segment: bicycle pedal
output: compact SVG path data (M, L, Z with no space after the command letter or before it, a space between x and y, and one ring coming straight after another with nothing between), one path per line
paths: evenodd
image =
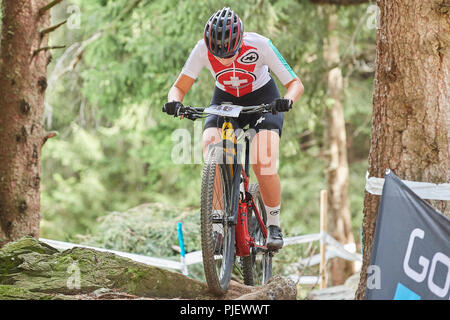
M214 223L222 223L223 221L223 211L221 210L214 210L211 215L212 221Z

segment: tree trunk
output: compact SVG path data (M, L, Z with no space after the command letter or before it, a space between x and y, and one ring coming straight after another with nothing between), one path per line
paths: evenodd
M450 183L450 86L450 26L448 21L450 4L448 0L423 0L419 1L407 0L378 0L380 12L379 29L377 35L377 67L375 77L375 88L373 102L372 133L371 149L369 156L369 177L384 177L385 169L390 168L400 179L436 183ZM369 265L378 207L380 197L366 193L364 201L363 248L364 253L360 284L356 295L356 299L364 299L367 277L367 269ZM433 201L432 205L449 216L450 208L444 201Z
M49 61L48 50L35 51L40 48L47 47L48 39L48 33L41 35L40 30L47 27L51 18L48 10L39 13L39 9L47 4L47 0L2 0L2 31L0 49L0 202L0 246L10 241L18 239L24 235L39 236L40 209L40 168L41 148L44 142L45 134L42 122L44 107L44 95L47 84L46 77L46 68Z
M349 173L347 154L347 149L346 132L343 105L343 79L340 67L335 67L328 72L327 86L328 90L327 97L333 102L327 106L326 125L327 136L326 139L328 144L330 161L327 169L328 195L328 203L329 219L328 223L330 234L342 244L354 243L354 239L352 230L350 206L348 197ZM326 6L325 12L328 17L328 37L326 45L324 49L324 57L329 67L338 64L340 60L339 51L339 41L337 33L338 18L336 12L336 6ZM343 284L348 277L354 273L354 263L338 258L333 258L331 262L330 272L333 285L338 285Z

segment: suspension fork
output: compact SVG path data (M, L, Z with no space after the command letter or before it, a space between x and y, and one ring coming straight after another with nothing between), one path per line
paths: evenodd
M228 221L229 222L235 225L237 224L239 211L239 193L240 179L241 165L238 159L238 148L237 141L234 124L236 124L235 120L231 118L225 117L224 122L222 126L222 140L223 158L223 162L227 169L232 181L232 186L231 190L232 194L232 207L231 209L232 213Z

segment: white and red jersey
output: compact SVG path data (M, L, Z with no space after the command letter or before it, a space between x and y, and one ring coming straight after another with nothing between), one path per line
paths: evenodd
M196 80L203 66L208 68L215 79L217 87L237 97L239 97L254 91L265 85L270 79L269 69L274 72L283 85L297 77L294 72L269 39L256 33L245 32L243 38L243 45L238 56L231 65L225 66L213 55L208 51L203 39L198 41L182 70L182 74L186 75Z

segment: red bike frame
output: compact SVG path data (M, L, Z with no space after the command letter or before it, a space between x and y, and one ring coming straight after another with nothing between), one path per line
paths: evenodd
M238 215L237 224L235 229L236 249L236 256L246 256L250 255L250 248L254 247L258 247L267 250L267 246L261 246L256 244L253 238L250 236L248 228L248 211L249 207L254 211L265 238L267 238L267 230L264 223L262 218L259 212L252 196L248 197L249 182L249 178L245 171L242 167L241 173L244 180L245 200L239 200Z

